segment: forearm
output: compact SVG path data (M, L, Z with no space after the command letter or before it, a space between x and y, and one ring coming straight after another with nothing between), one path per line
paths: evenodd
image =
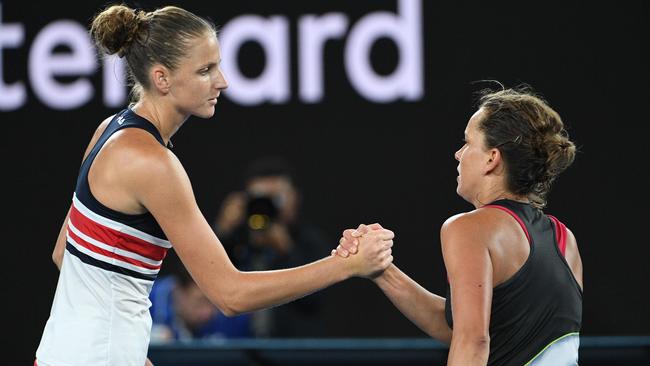
M394 265L390 265L381 276L377 277L374 281L397 308L413 323L430 336L440 341L447 343L451 342L451 336L452 332L446 322L444 310L445 306L445 299L428 291Z
M489 336L465 336L455 333L454 338L451 344L448 359L447 366L486 366L489 356Z
M305 296L351 277L353 273L343 261L347 260L337 257L328 257L296 268L270 271L248 272L237 271L228 282L232 284L223 298L222 310L228 315L235 315L283 304Z

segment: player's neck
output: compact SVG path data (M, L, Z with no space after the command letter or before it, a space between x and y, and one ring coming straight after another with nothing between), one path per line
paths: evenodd
M160 103L156 102L155 97L151 97L143 96L132 108L135 113L151 122L157 129L166 144L182 125L188 117L180 114L175 108L167 103Z

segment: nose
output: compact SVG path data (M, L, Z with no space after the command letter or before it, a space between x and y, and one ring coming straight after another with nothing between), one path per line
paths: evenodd
M454 156L455 160L460 161L460 160L462 153L462 152L464 148L464 144L460 149L455 152Z
M215 82L215 88L220 90L227 89L228 87L228 83L223 72L220 67L218 69L217 76Z

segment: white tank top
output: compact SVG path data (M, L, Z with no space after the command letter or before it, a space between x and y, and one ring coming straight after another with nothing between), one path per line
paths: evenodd
M145 364L151 329L150 303L149 294L167 251L171 246L153 217L148 213L140 215L127 215L113 210L103 205L93 197L88 186L87 173L95 157L108 138L117 130L128 127L136 127L148 130L162 143L156 129L148 122L127 109L116 115L82 165L80 172L67 226L67 242L52 308L36 354L37 360L51 366L99 365L104 366L141 366Z

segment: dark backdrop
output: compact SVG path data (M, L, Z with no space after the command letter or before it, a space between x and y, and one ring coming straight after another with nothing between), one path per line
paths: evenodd
M427 288L441 294L446 280L437 236L441 223L450 215L473 208L455 195L456 163L452 155L460 146L465 123L474 111L474 93L487 85L476 80L497 79L509 86L529 82L560 113L580 151L574 165L555 183L547 210L567 223L578 239L584 265L585 287L583 331L585 335L650 334L650 322L647 302L649 251L647 235L648 139L649 58L648 3L643 1L597 3L580 1L516 3L422 1L422 24L424 96L414 101L371 102L355 91L345 73L343 61L345 38L327 42L324 59L325 70L324 99L318 103L306 103L297 98L297 20L305 14L344 13L352 26L362 17L377 10L395 12L397 1L362 1L240 2L176 2L223 25L240 14L281 15L288 19L291 48L291 96L286 103L245 106L221 97L214 119L206 120L191 118L173 139L176 152L191 177L198 201L207 219L212 221L226 192L239 188L243 167L253 158L266 154L283 155L295 166L303 193L303 218L322 226L334 246L342 229L375 220L396 231L394 262ZM25 106L1 112L3 179L6 215L4 221L5 266L3 272L4 345L24 363L30 362L49 312L58 274L50 259L51 249L70 201L81 156L99 121L119 109L104 107L101 96L101 71L90 77L98 92L88 103L69 111L47 108L33 92L27 69L30 46L39 31L54 20L73 19L85 26L104 2L96 1L81 3L18 1L1 1L1 24L22 23L25 37L21 47L2 49L3 82L23 81L28 94ZM425 335L407 321L370 281L354 279L325 290L329 337L417 337ZM375 43L371 55L377 73L390 74L399 57L395 44L386 38ZM264 55L259 45L247 44L239 54L241 68L253 77L264 67ZM163 3L145 0L139 4L149 9ZM76 77L63 77L60 82L73 82Z

